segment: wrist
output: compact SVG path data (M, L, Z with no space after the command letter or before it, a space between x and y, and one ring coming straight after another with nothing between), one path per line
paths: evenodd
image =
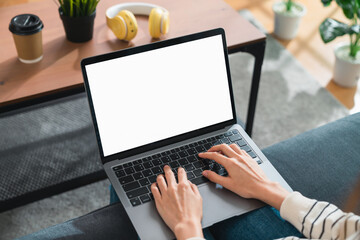
M199 237L203 238L203 235L201 223L200 221L190 220L186 220L176 225L174 229L174 233L177 239L180 240L184 240L193 237Z
M278 183L269 181L262 185L261 190L259 192L261 195L258 199L262 201L279 210L283 202L290 192L288 191L284 188Z

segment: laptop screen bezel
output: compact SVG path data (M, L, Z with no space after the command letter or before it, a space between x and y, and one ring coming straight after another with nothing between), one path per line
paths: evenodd
M89 105L94 127L101 160L103 164L117 159L120 160L134 155L139 154L158 148L208 133L214 131L219 130L236 123L236 112L234 102L233 92L230 71L227 46L224 29L219 28L211 30L180 37L161 41L122 50L86 58L81 61L81 67L83 75L85 88L88 98ZM206 127L188 132L152 143L141 146L121 152L110 155L105 157L102 146L97 122L91 93L85 66L92 64L127 56L139 53L179 44L214 36L221 35L222 37L223 46L228 82L233 117L229 120Z

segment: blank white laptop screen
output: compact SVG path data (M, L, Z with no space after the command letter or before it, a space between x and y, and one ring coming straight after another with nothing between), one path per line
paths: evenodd
M211 37L179 44L92 64L86 66L86 70L101 142L104 157L165 139L226 121L231 120L233 116L222 39L221 34Z

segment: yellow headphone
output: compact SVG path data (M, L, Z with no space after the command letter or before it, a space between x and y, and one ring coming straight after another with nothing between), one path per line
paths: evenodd
M116 5L115 5L107 9L106 13L106 17L107 25L112 31L118 39L128 41L132 40L136 36L138 28L137 22L134 14L141 15L149 15L149 31L150 35L154 38L160 38L161 35L167 33L169 28L169 13L166 9L156 5L145 3L125 3Z

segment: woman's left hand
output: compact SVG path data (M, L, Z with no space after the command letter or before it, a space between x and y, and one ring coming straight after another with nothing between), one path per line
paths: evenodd
M178 184L176 181L174 174L169 166L164 166L165 178L162 174L157 177L157 184L152 184L151 188L155 201L156 207L160 215L165 222L174 233L177 239L185 239L193 237L203 237L201 224L202 214L202 198L196 185L192 184L187 178L185 170L181 166L178 170Z

